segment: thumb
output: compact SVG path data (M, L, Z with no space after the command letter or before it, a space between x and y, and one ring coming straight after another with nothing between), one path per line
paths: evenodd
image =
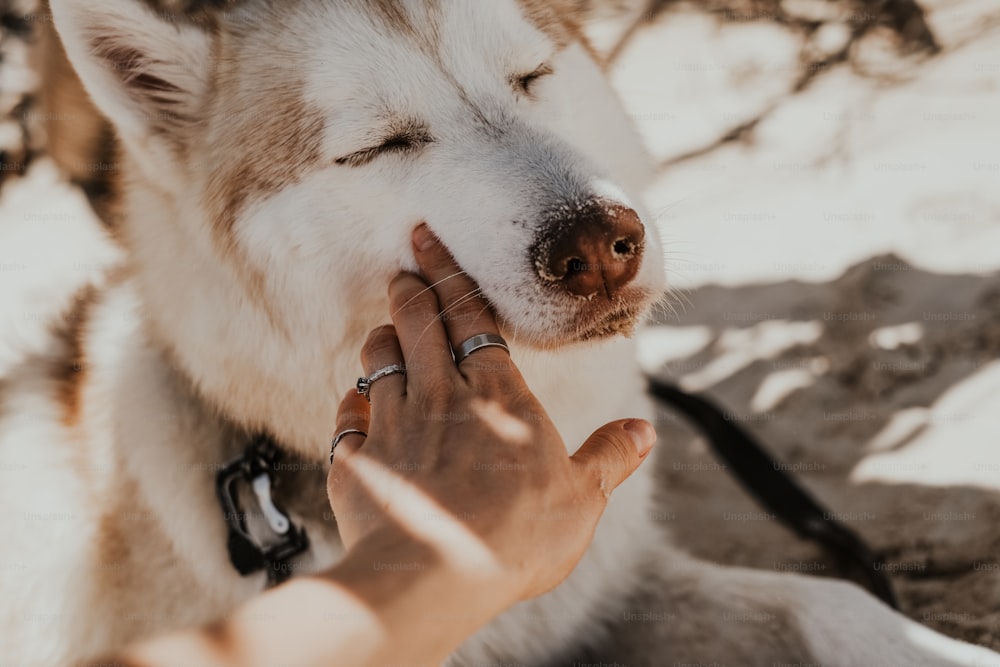
M601 427L591 435L571 458L577 466L589 472L592 478L596 479L605 498L636 470L649 453L656 440L656 431L648 421L635 419L612 422Z

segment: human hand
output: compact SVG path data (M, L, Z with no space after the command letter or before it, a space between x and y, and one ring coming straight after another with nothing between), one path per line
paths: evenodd
M347 435L336 450L328 482L329 496L347 551L364 541L396 546L415 541L429 548L430 557L466 574L494 583L504 606L546 592L567 577L585 552L611 492L634 471L651 450L656 434L649 422L623 419L600 428L570 457L555 427L503 348L481 348L456 366L449 350L475 334L499 333L498 325L473 284L424 225L414 233L414 251L427 283L411 273L398 276L389 287L393 324L372 332L361 354L366 375L393 364L406 364L407 374L380 378L371 389L371 405L354 391L341 403L336 432L356 428L369 436ZM389 562L398 555L385 553L385 568L408 565Z

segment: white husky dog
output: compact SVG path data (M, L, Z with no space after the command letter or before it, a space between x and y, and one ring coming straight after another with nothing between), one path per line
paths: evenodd
M325 463L338 399L359 375L358 352L368 330L387 320L386 284L400 268L415 268L408 244L412 228L426 220L493 304L525 375L569 443L581 443L597 426L623 416L651 417L628 334L665 290L659 241L638 199L650 169L633 129L574 20L575 3L552 0L253 0L198 22L178 22L135 0L51 0L55 23L70 58L93 101L115 126L120 147L117 239L126 260L81 294L49 352L14 369L0 391L0 464L9 472L0 488L4 534L1 562L25 564L5 578L0 603L0 653L5 664L52 667L103 654L142 637L218 618L266 587L264 572L243 577L230 564L214 473L243 450L251 433L267 431L297 463L275 474L284 509L309 535L309 549L288 564L298 574L332 566L341 550L325 499ZM998 664L1000 656L945 638L894 613L851 584L698 564L671 547L650 520L651 467L647 465L616 491L585 560L563 586L504 615L466 643L451 661L456 665L565 664L586 647L601 643L642 586L663 586L662 598L682 620L641 651L648 666L680 661L761 664L766 656L829 665ZM743 631L720 622L725 610L765 610L777 620L768 630Z

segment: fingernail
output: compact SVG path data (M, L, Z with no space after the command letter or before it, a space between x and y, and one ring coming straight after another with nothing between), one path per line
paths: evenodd
M644 420L629 420L623 424L623 428L632 440L640 457L646 456L651 450L656 440L657 436L656 431L650 423Z
M413 239L417 248L424 251L428 250L437 244L437 239L426 224L422 224L414 230Z

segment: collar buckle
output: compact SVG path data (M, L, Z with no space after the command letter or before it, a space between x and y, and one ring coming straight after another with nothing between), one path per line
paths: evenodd
M309 541L305 530L295 525L282 508L273 501L271 493L274 484L270 471L281 454L273 440L265 435L258 435L250 443L240 457L227 464L216 476L216 488L227 527L227 547L233 567L244 577L266 568L269 584L275 585L289 579L293 569L289 560L309 549ZM247 528L246 515L239 498L239 484L250 486L273 538L265 544L253 537Z

